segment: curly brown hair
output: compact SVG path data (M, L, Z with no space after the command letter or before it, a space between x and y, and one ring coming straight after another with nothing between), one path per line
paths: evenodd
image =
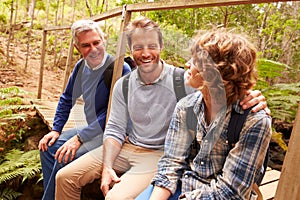
M227 105L229 105L244 97L246 91L250 89L255 85L257 80L256 61L256 49L253 44L240 34L236 34L222 29L217 29L212 31L208 31L196 37L196 41L191 49L193 61L198 68L210 68L213 66L217 68L222 78L226 94ZM207 56L206 60L210 60L211 64L206 64L209 62L203 62L203 51L206 51ZM212 76L208 76L208 77L212 78Z

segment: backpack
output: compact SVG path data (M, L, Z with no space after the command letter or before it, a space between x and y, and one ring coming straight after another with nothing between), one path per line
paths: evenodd
M181 68L177 67L174 67L173 77L173 81L174 91L176 96L177 102L182 98L186 96L186 94L184 82L184 76L185 70ZM126 105L128 102L128 86L129 78L131 73L129 73L124 76L124 77L122 85L122 90L124 98Z
M230 146L230 149L232 149L239 139L240 133L245 122L248 114L252 108L248 108L246 111L245 109L243 114L241 114L236 112L235 109L232 109L231 114L231 116L228 127L228 142ZM193 107L188 107L187 110L187 114L186 118L187 128L191 130L196 131L197 125L197 120L196 115L193 111ZM263 169L260 173L258 180L256 180L256 184L259 186L260 185L266 171L268 165L269 155L269 148L268 148L264 161L263 165ZM196 138L193 142L193 147L197 147L198 145Z
M115 61L114 57L110 56L108 56L108 58L104 65L107 63L110 63L106 68L103 74L104 76L104 82L106 87L110 92L114 67L114 61ZM131 69L134 69L135 67L134 61L128 56L129 57L124 58L124 62L125 62L129 65ZM79 64L80 66L78 72L79 77L80 79L78 80L81 80L81 77L85 62L84 63L84 59L82 59Z

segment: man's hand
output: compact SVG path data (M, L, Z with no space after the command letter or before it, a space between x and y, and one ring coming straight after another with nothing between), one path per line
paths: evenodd
M103 169L102 173L101 184L100 188L102 191L104 196L106 196L110 188L111 184L118 183L122 180L117 176L115 172L111 167L106 167L108 166L103 165Z
M254 106L251 111L254 112L258 112L258 111L263 109L267 114L268 115L270 115L270 110L267 106L267 103L265 98L262 94L261 91L257 90L251 91L253 90L248 90L244 98L240 103L240 104L244 110L253 106Z
M42 151L46 151L48 150L48 146L46 145L52 146L55 142L59 136L60 134L60 133L56 131L52 131L48 133L49 134L44 135L44 137L40 140L38 145L38 149Z
M57 159L59 163L61 163L63 159L64 155L65 156L64 161L64 163L67 163L70 156L70 162L71 161L74 159L76 152L79 148L81 144L79 141L77 136L75 135L63 144L57 151L55 155L55 159ZM70 153L71 154L71 158L70 155Z

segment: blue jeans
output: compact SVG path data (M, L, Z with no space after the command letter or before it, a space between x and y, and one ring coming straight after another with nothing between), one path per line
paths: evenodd
M54 158L54 156L59 147L61 147L65 142L78 133L83 127L81 128L75 128L62 132L62 133L57 140L52 146L48 146L48 151L42 152L44 151L40 151L40 158L42 166L43 178L44 192L42 200L54 200L55 198L55 178L57 171L66 165L68 165L63 162L62 163L58 163ZM75 155L74 159L76 159L82 155L102 145L103 139L103 134L100 134L100 135L87 142L83 143L77 151Z
M151 185L149 186L139 195L134 199L137 200L149 200L151 196L152 192L154 188L154 187L155 186ZM178 200L181 193L181 181L179 181L177 185L177 188L174 194L175 195L170 196L168 200Z

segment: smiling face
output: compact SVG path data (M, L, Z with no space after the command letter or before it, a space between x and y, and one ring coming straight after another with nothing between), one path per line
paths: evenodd
M153 72L158 68L160 61L160 55L162 48L160 45L159 41L159 37L156 31L154 30L146 30L142 28L138 28L133 32L132 37L132 43L130 48L131 50L132 55L137 65L140 72L141 73L149 73Z
M85 31L78 33L77 37L78 43L74 44L77 49L86 60L88 64L91 68L94 68L101 64L104 57L104 53L105 51L104 47L104 43L98 32L95 30L88 30L90 31Z

